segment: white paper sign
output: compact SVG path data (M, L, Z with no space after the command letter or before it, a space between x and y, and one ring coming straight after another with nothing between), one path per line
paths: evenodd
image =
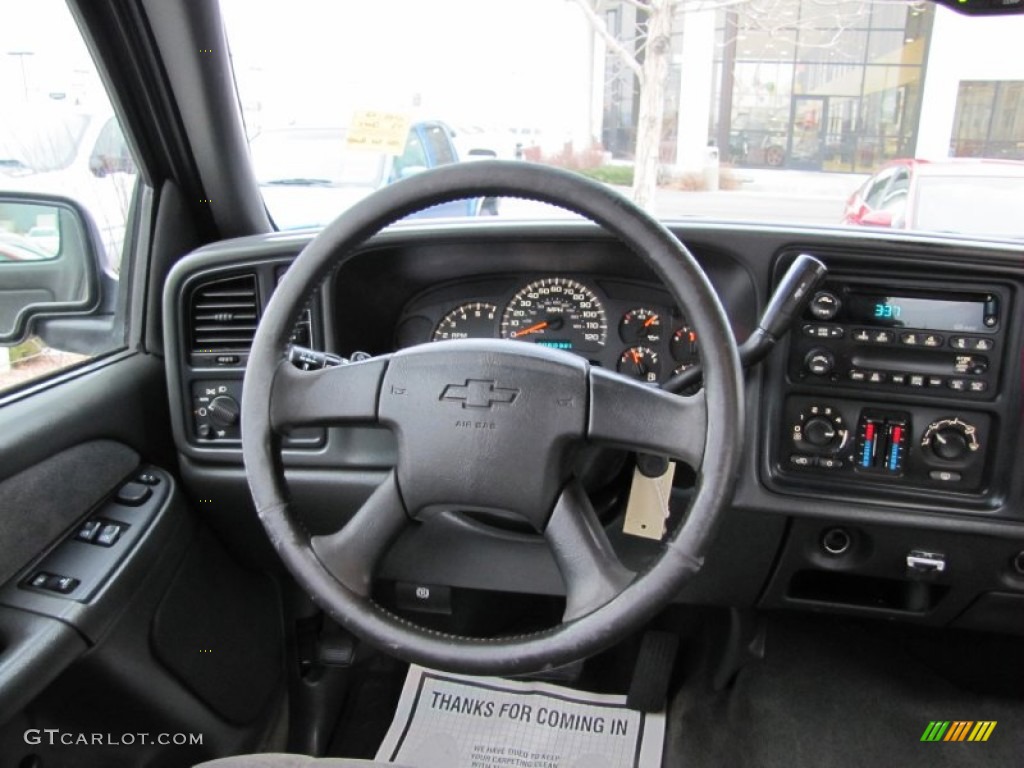
M510 681L498 678L470 677L437 672L413 665L409 671L395 717L375 759L415 768L656 768L660 766L664 734L664 714L645 714L626 708L625 697L581 692L556 685Z

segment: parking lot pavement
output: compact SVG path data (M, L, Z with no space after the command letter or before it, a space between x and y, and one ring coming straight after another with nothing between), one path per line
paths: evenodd
M857 185L848 188L837 184L835 189L810 192L750 188L713 192L697 192L660 188L655 198L654 211L658 217L668 220L698 218L813 225L837 225L841 217L845 200ZM515 199L502 199L499 205L499 216L524 219L565 217L565 212L542 204ZM629 189L621 188L625 195Z

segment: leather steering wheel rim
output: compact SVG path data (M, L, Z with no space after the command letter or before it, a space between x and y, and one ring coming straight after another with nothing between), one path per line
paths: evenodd
M682 585L700 569L714 528L729 502L739 462L743 423L743 396L737 347L721 303L693 256L663 225L610 188L566 171L519 162L479 161L430 170L382 189L356 204L324 229L301 251L265 308L253 342L244 379L241 424L244 463L253 501L271 542L296 580L331 617L368 643L402 659L457 673L522 674L556 667L593 654L621 640L673 600ZM522 392L520 409L506 421L513 435L521 419L530 419L529 396L551 377L553 387L584 387L567 436L692 458L699 478L685 521L670 535L657 559L637 575L599 565L611 550L582 490L563 475L554 507L536 517L553 547L572 605L564 622L548 630L515 637L475 638L449 635L417 626L385 610L370 598L368 584L374 565L362 551L384 552L409 514L404 508L408 495L402 487L403 455L401 439L397 467L335 538L312 537L290 512L280 453L281 425L386 421L405 392L393 382L448 366L449 359L465 378L495 386L537 368L536 377L495 391ZM336 368L301 373L284 360L289 336L312 291L373 235L404 216L433 205L473 196L509 196L549 203L587 217L615 235L651 267L701 336L705 385L694 407L679 405L687 400L594 368L575 356L514 341L439 342ZM444 389L425 394L429 407L444 407ZM641 426L627 426L635 415Z

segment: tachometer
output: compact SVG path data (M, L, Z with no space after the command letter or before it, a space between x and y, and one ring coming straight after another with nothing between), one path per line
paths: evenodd
M476 338L493 338L495 330L495 321L498 311L498 307L490 303L478 302L473 302L459 306L447 313L439 323L433 334L433 341L453 339Z
M575 280L559 277L539 279L527 285L514 295L505 309L501 323L501 335L505 338L532 342L546 346L580 352L594 351L604 346L607 338L607 323L605 309L593 291Z

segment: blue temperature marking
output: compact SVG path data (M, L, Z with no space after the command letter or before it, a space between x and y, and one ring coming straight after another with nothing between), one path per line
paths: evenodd
M889 471L896 471L898 467L900 454L900 446L896 445L893 445L890 452Z
M871 459L873 444L873 439L871 440L866 440L863 448L861 462L862 467L867 468L871 466Z

